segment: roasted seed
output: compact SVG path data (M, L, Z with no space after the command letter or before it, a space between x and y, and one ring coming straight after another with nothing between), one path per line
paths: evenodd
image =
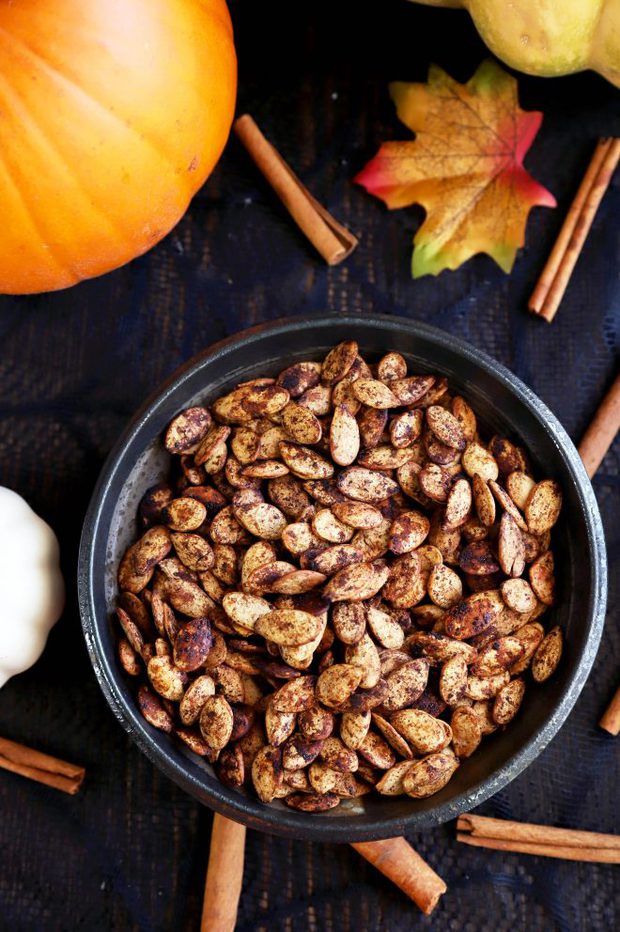
M535 681L540 683L546 681L553 673L556 669L560 661L562 652L563 644L562 631L556 624L545 636L540 643L533 657L531 667L532 676Z

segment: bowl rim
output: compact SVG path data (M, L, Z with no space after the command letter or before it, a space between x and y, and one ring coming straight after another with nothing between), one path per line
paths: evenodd
M555 736L573 708L594 663L604 625L607 589L607 563L604 532L594 491L575 446L554 414L527 385L495 359L467 342L433 326L414 319L371 313L319 313L306 316L280 318L253 326L208 346L174 371L139 407L108 454L95 486L84 521L79 548L77 577L79 610L88 653L100 687L115 716L140 749L162 772L187 792L217 812L265 832L310 840L346 842L392 837L410 829L431 828L474 808L501 790L526 769ZM422 337L450 349L498 379L534 415L554 441L581 501L591 563L590 629L574 674L546 723L501 766L466 791L432 809L407 816L367 816L364 824L356 824L356 816L314 817L288 809L275 809L215 782L209 789L178 762L177 756L158 744L138 709L127 704L116 682L122 680L122 670L110 663L103 643L107 620L96 618L94 562L106 498L115 480L125 482L119 472L126 453L158 409L198 371L242 345L258 342L266 335L286 334L292 329L308 330L332 324L357 326L362 325Z

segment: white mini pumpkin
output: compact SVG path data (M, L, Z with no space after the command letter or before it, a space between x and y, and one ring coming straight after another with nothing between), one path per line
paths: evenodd
M29 506L19 495L7 488L0 487L0 688L14 675L27 669L35 663L44 649L49 632L60 616L64 605L64 584L59 565L59 546L54 532Z

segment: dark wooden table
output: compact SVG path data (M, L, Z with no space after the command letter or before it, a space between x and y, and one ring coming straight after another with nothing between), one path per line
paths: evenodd
M620 192L617 181L603 203L557 319L551 327L527 315L524 306L598 136L620 132L618 92L592 73L554 81L521 77L521 105L546 112L544 125L526 164L558 197L558 211L535 209L528 223L527 245L508 278L487 257L478 257L458 271L412 282L409 273L411 239L422 215L416 208L390 213L350 182L381 141L407 134L394 118L386 87L389 79L423 80L433 60L464 81L486 54L466 14L419 8L402 1L296 4L268 0L233 5L240 62L239 110L249 110L318 197L361 238L358 251L341 267L327 269L293 226L236 142L231 141L217 170L177 228L153 252L112 274L62 293L0 300L0 478L25 496L58 532L69 593L66 611L37 667L10 682L0 695L0 733L86 765L89 773L81 795L71 799L8 774L0 773L0 929L22 930L191 930L198 925L212 816L160 775L137 750L115 722L101 694L84 650L76 602L75 568L81 521L102 461L134 409L175 368L205 346L254 322L321 309L391 313L426 320L469 340L510 367L548 403L575 439L580 438L617 366L620 284L618 278ZM617 927L618 869L494 853L456 846L451 824L410 839L446 879L451 890L429 921L349 848L293 843L250 833L239 928L248 930L511 929L590 931ZM552 744L520 778L482 808L484 813L603 831L618 831L619 743L598 731L596 725L619 676L620 444L615 443L594 482L608 537L610 564L610 618L594 671L571 717Z

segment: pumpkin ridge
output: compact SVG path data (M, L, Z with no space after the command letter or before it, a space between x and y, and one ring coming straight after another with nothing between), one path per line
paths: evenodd
M68 86L75 95L85 97L89 103L95 105L98 109L118 123L166 163L171 172L178 175L178 167L168 154L160 149L159 145L122 118L119 114L107 107L89 91L77 84L74 78L61 71L58 66L48 60L22 40L10 34L0 25L0 35L5 35L9 41L19 47L28 55L37 62L39 66L48 73L53 80L58 80Z

